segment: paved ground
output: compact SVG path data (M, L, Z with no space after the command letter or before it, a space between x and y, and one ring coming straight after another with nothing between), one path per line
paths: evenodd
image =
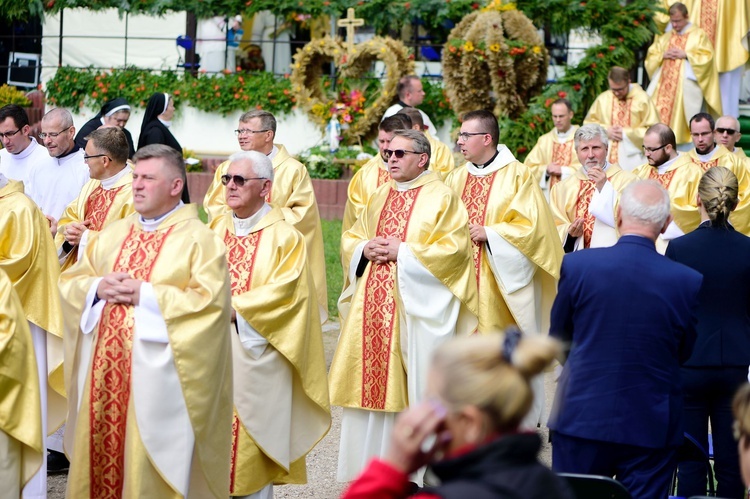
M336 473L341 417L341 408L335 406L332 411L333 419L331 430L323 440L308 456L308 485L288 485L274 488L274 495L275 499L286 498L300 498L333 499L339 497L345 485L336 482ZM324 329L324 340L327 363L329 366L334 351L339 331L338 323L329 324ZM48 499L63 499L67 475L56 475L48 477ZM540 455L541 460L548 465L551 463L551 447L546 443L548 433L546 428L541 428L540 433L545 444ZM545 383L547 394L547 408L545 416L545 421L550 408L554 389L553 375L550 373L545 376Z

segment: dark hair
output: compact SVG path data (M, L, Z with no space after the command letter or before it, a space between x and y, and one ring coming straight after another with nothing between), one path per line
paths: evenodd
M629 71L627 69L617 66L613 66L610 70L608 74L608 79L609 79L617 83L621 83L628 82L631 80Z
M488 133L491 137L493 147L497 147L499 140L499 127L497 119L491 112L484 110L469 111L462 117L462 121L465 122L475 120L480 122L484 133Z
M0 122L4 121L8 118L12 118L16 127L20 129L30 124L26 113L23 108L15 104L9 104L0 108Z
M680 12L684 17L688 17L688 11L687 6L680 2L676 2L669 7L668 12L670 16L678 12Z
M403 114L395 114L384 119L381 122L379 126L379 130L385 131L391 133L397 130L404 129L411 129L412 125L411 119L407 115Z
M709 113L701 112L696 114L690 119L689 123L689 127L692 132L692 126L693 122L701 122L705 120L709 122L711 131L714 131L715 126L715 122L713 117Z
M670 127L662 123L658 123L649 127L645 133L645 135L651 134L655 134L659 137L661 145L666 144L671 145L673 149L676 149L676 138L674 133Z
M187 189L186 171L183 157L181 152L169 146L161 144L150 144L139 148L132 159L136 163L141 160L145 160L155 158L162 159L165 165L172 169L183 181L184 185L183 189Z
M562 104L564 104L568 110L572 112L573 110L572 105L568 99L564 98L559 98L552 102L552 103L550 107L553 105Z
M129 144L126 136L120 127L103 127L95 130L85 137L85 141L92 141L95 148L102 153L110 157L114 162L123 164L127 161L129 154Z
M421 131L424 129L424 121L421 114L419 110L413 107L405 107L400 110L396 113L408 116L412 123L412 125L419 125Z

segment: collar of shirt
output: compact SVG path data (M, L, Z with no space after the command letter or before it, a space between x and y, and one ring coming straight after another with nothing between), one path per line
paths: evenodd
M144 231L148 232L152 232L156 230L162 221L167 217L172 214L185 205L181 200L173 209L162 215L153 219L145 219L141 216L138 217L142 225Z
M73 148L69 151L68 152L63 154L56 157L58 160L62 160L76 153L80 150L80 147L74 144Z
M396 185L396 190L400 192L404 192L410 189L415 182L422 176L430 172L426 170L419 175L410 181L402 182L395 181Z
M101 180L101 185L103 189L107 190L111 190L118 181L130 171L130 168L127 164L121 171L110 177L106 179Z
M271 151L267 156L270 160L273 160L276 155L277 155L279 151L278 147L274 144Z
M703 162L705 162L710 161L715 154L718 148L715 144L714 147L709 153L705 154L701 154L696 151L696 156Z
M472 163L475 167L479 169L483 169L485 168L494 162L500 151L499 152L499 149L495 151L495 153L490 160L483 164L478 164Z
M242 237L248 235L257 224L265 215L271 211L272 207L265 202L264 205L254 214L247 218L239 218L234 213L232 219L234 226L236 235Z
M680 158L681 154L679 154L673 159L672 159L657 167L657 171L659 175L666 173L667 169L671 167L672 164Z

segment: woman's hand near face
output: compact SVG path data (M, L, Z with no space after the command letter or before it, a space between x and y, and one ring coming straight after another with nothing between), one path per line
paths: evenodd
M440 403L429 401L409 408L398 416L392 433L390 447L385 457L385 461L401 471L408 474L413 472L430 462L435 454L444 447L450 437L444 426L447 411Z

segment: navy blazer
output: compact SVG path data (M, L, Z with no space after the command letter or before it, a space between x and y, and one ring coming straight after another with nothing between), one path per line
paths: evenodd
M750 366L750 239L732 228L718 228L702 224L697 230L671 241L665 255L700 272L704 278L699 297L697 330L698 334L693 354L684 365L697 367Z
M623 236L614 247L593 249L567 254L563 261L557 296L552 309L550 334L571 344L571 350L559 381L549 427L560 433L580 438L652 448L660 448L679 445L683 439L680 363L689 357L696 336L694 314L702 278L700 274L657 253L651 240L637 236Z

